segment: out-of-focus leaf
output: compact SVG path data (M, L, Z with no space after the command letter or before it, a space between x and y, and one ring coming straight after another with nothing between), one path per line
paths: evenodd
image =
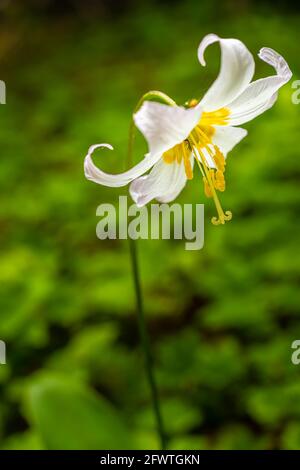
M281 448L285 450L292 450L299 449L300 447L300 423L298 422L292 422L287 425L287 426L283 433L282 438Z
M40 437L35 433L31 431L27 431L25 432L16 434L6 440L1 448L5 450L43 450L44 446L42 442Z
M170 398L162 401L161 405L163 418L165 426L166 432L171 435L184 433L195 427L199 426L202 422L202 417L201 410L189 403L185 400L181 400L177 398ZM139 427L142 429L156 429L156 425L153 412L152 406L150 406L141 412L138 421Z
M135 447L131 441L129 431L122 421L116 410L103 398L96 395L83 386L63 378L47 376L32 386L29 395L29 404L34 425L41 436L47 448L52 450L57 449L63 449L67 450L74 449L126 449Z

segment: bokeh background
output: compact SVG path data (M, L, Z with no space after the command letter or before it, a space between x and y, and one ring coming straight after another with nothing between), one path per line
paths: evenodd
M202 37L209 32L242 39L255 56L262 46L270 46L287 58L296 80L300 74L299 43L300 14L293 2L259 1L128 1L31 0L27 2L0 1L0 78L7 83L7 105L0 105L0 240L0 338L7 343L7 365L0 365L0 444L3 449L97 449L130 448L159 448L138 334L127 241L101 241L96 238L96 207L103 202L116 202L127 191L104 188L83 179L83 159L90 144L109 141L116 149L102 155L101 165L115 173L124 169L128 129L132 111L141 95L150 89L160 89L182 104L191 97L200 97L215 77L219 66L219 50L216 44L207 51L207 68L200 67L195 53ZM205 202L205 248L198 252L185 250L182 241L144 241L139 243L143 289L160 396L171 449L300 449L300 367L291 363L291 342L300 338L299 295L300 262L299 241L299 127L300 107L291 103L292 88L290 83L282 89L275 107L246 126L250 135L230 153L227 168L227 190L222 196L224 207L233 211L233 221L219 228L209 224L215 209L211 201L204 198L201 178L196 176L181 194L179 202ZM273 70L257 58L256 78L272 74ZM146 149L142 139L137 141L135 156L136 162Z

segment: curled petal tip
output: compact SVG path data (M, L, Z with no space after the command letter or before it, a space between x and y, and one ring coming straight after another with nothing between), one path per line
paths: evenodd
M262 47L259 52L258 55L261 59L265 59L274 60L274 58L282 57L279 54L271 48L267 47Z
M286 83L291 78L292 74L292 73L287 63L283 57L274 50L268 47L265 47L261 48L258 54L259 58L275 68L277 75L281 76L284 80Z
M259 51L258 55L260 58L262 54L263 55L269 48L265 47L262 47Z
M219 38L218 36L212 33L207 35L206 35L202 40L198 48L198 57L199 61L202 66L206 66L206 62L204 58L204 53L207 47L211 44L217 41Z
M261 48L258 54L258 57L262 60L272 65L274 64L274 62L279 55L274 51L270 48L266 47L262 47L264 48Z
M88 155L90 155L98 148L108 148L109 150L113 150L113 146L107 143L103 143L99 144L95 144L89 147L88 151Z

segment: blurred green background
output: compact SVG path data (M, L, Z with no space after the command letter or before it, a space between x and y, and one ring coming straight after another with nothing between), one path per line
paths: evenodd
M68 449L159 448L138 335L127 241L101 241L96 238L96 207L103 202L116 202L127 190L104 188L84 180L83 159L90 144L109 141L116 151L103 153L100 164L115 173L124 169L130 115L139 97L150 89L160 89L180 103L203 94L218 72L219 51L217 44L207 51L207 68L200 67L196 56L197 46L204 35L211 32L243 40L257 59L256 77L271 75L274 71L255 56L262 46L271 46L286 58L297 80L300 74L298 38L300 14L292 2L216 1L50 1L0 2L0 78L7 83L7 104L0 107L0 189L1 254L0 259L0 338L7 343L7 365L0 365L0 446L4 449ZM275 107L246 126L250 135L230 153L227 168L227 191L221 196L225 208L233 211L233 221L218 228L209 223L215 210L212 201L204 198L201 178L196 175L180 196L179 202L205 202L206 220L204 250L186 252L182 241L144 241L138 244L146 309L163 412L171 449L300 449L300 368L291 363L291 342L300 337L299 296L300 261L298 208L300 203L299 106L291 104L291 82L281 90ZM136 161L144 151L144 143L137 140Z

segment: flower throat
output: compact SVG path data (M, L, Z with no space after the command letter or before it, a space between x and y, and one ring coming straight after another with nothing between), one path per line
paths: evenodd
M211 222L215 225L223 224L232 219L232 213L229 211L224 212L218 198L217 191L223 192L226 188L224 175L226 163L225 158L218 146L212 143L212 138L215 132L214 125L226 125L229 114L229 110L225 108L212 112L203 112L199 122L189 135L182 143L178 144L163 154L163 161L170 164L176 162L179 164L183 161L184 166L187 179L193 179L193 171L190 158L190 153L193 154L203 177L204 191L206 196L213 199L218 213L218 217L213 217ZM187 107L194 107L199 102L193 99L187 103ZM216 168L211 168L212 164Z

